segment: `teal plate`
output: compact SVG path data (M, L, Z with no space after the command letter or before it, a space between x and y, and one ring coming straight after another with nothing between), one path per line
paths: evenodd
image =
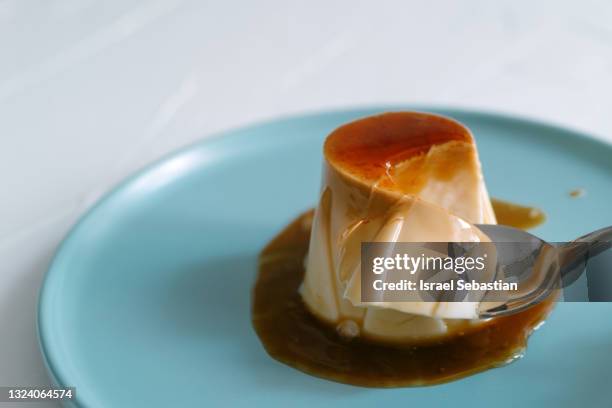
M47 274L40 297L38 325L41 347L50 374L57 385L77 387L76 405L90 407L291 406L410 407L539 407L612 406L609 376L612 365L612 304L559 304L545 326L532 336L526 357L515 363L447 384L423 388L369 389L339 384L303 374L268 357L250 324L250 294L256 271L256 259L263 246L293 218L316 203L320 178L322 143L326 135L341 123L392 108L381 107L298 116L245 128L197 143L149 166L117 187L83 217L60 247ZM535 232L551 241L567 240L594 229L612 224L612 147L575 132L530 121L487 113L430 109L455 118L468 125L476 136L490 195L540 207L548 214L548 221ZM588 193L579 199L569 198L568 191L580 187Z

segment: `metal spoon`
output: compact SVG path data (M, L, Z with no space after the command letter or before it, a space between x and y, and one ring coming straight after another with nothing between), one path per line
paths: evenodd
M558 245L548 243L525 231L510 227L498 225L477 225L491 240L495 245L498 258L498 267L502 264L506 278L509 274L522 279L530 279L531 283L502 301L494 299L498 302L481 302L480 318L487 318L516 313L526 309L544 300L554 291L570 285L585 271L586 264L589 259L612 247L612 226L600 229L580 237L570 242Z

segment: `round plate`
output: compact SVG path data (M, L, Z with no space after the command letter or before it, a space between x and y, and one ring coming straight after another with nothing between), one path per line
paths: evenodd
M268 357L250 324L250 296L260 249L295 216L316 204L319 187L323 139L334 127L356 118L393 109L381 108L333 112L289 118L237 130L201 142L154 163L116 188L84 216L63 242L47 274L40 297L39 328L41 347L51 375L59 385L77 387L77 405L90 407L247 406L332 406L371 407L389 404L410 407L447 405L478 407L555 406L611 406L612 398L608 375L612 362L612 304L560 303L545 326L532 336L526 357L513 364L440 386L397 389L366 389L335 383L303 374ZM601 142L561 128L499 115L455 110L422 109L446 114L468 125L476 137L490 195L543 208L549 220L534 232L551 241L568 240L600 227L612 224L612 147ZM569 190L585 188L585 197L569 198Z

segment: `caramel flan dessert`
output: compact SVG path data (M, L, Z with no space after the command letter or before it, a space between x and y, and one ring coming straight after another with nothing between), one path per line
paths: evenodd
M444 382L506 364L522 356L529 336L545 319L554 304L549 300L514 315L483 319L478 318L478 302L364 302L361 291L361 244L371 242L486 242L490 239L477 228L477 224L501 224L531 228L543 219L541 211L490 199L484 180L475 142L470 130L455 120L434 114L415 112L391 112L365 118L341 126L328 136L323 147L324 158L322 184L317 208L299 216L268 244L261 253L259 270L253 293L252 318L254 327L267 352L274 358L307 373L339 382L370 387L393 387L427 385Z

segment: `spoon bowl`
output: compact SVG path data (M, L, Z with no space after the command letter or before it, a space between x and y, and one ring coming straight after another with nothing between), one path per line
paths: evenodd
M519 289L509 294L501 301L498 296L488 299L486 294L479 311L479 318L491 318L520 312L554 295L577 280L585 271L588 260L612 247L612 226L600 229L580 237L568 243L556 244L549 243L528 232L516 228L499 225L477 225L477 227L489 237L495 246L497 260L497 275L503 275L504 280L519 281Z

